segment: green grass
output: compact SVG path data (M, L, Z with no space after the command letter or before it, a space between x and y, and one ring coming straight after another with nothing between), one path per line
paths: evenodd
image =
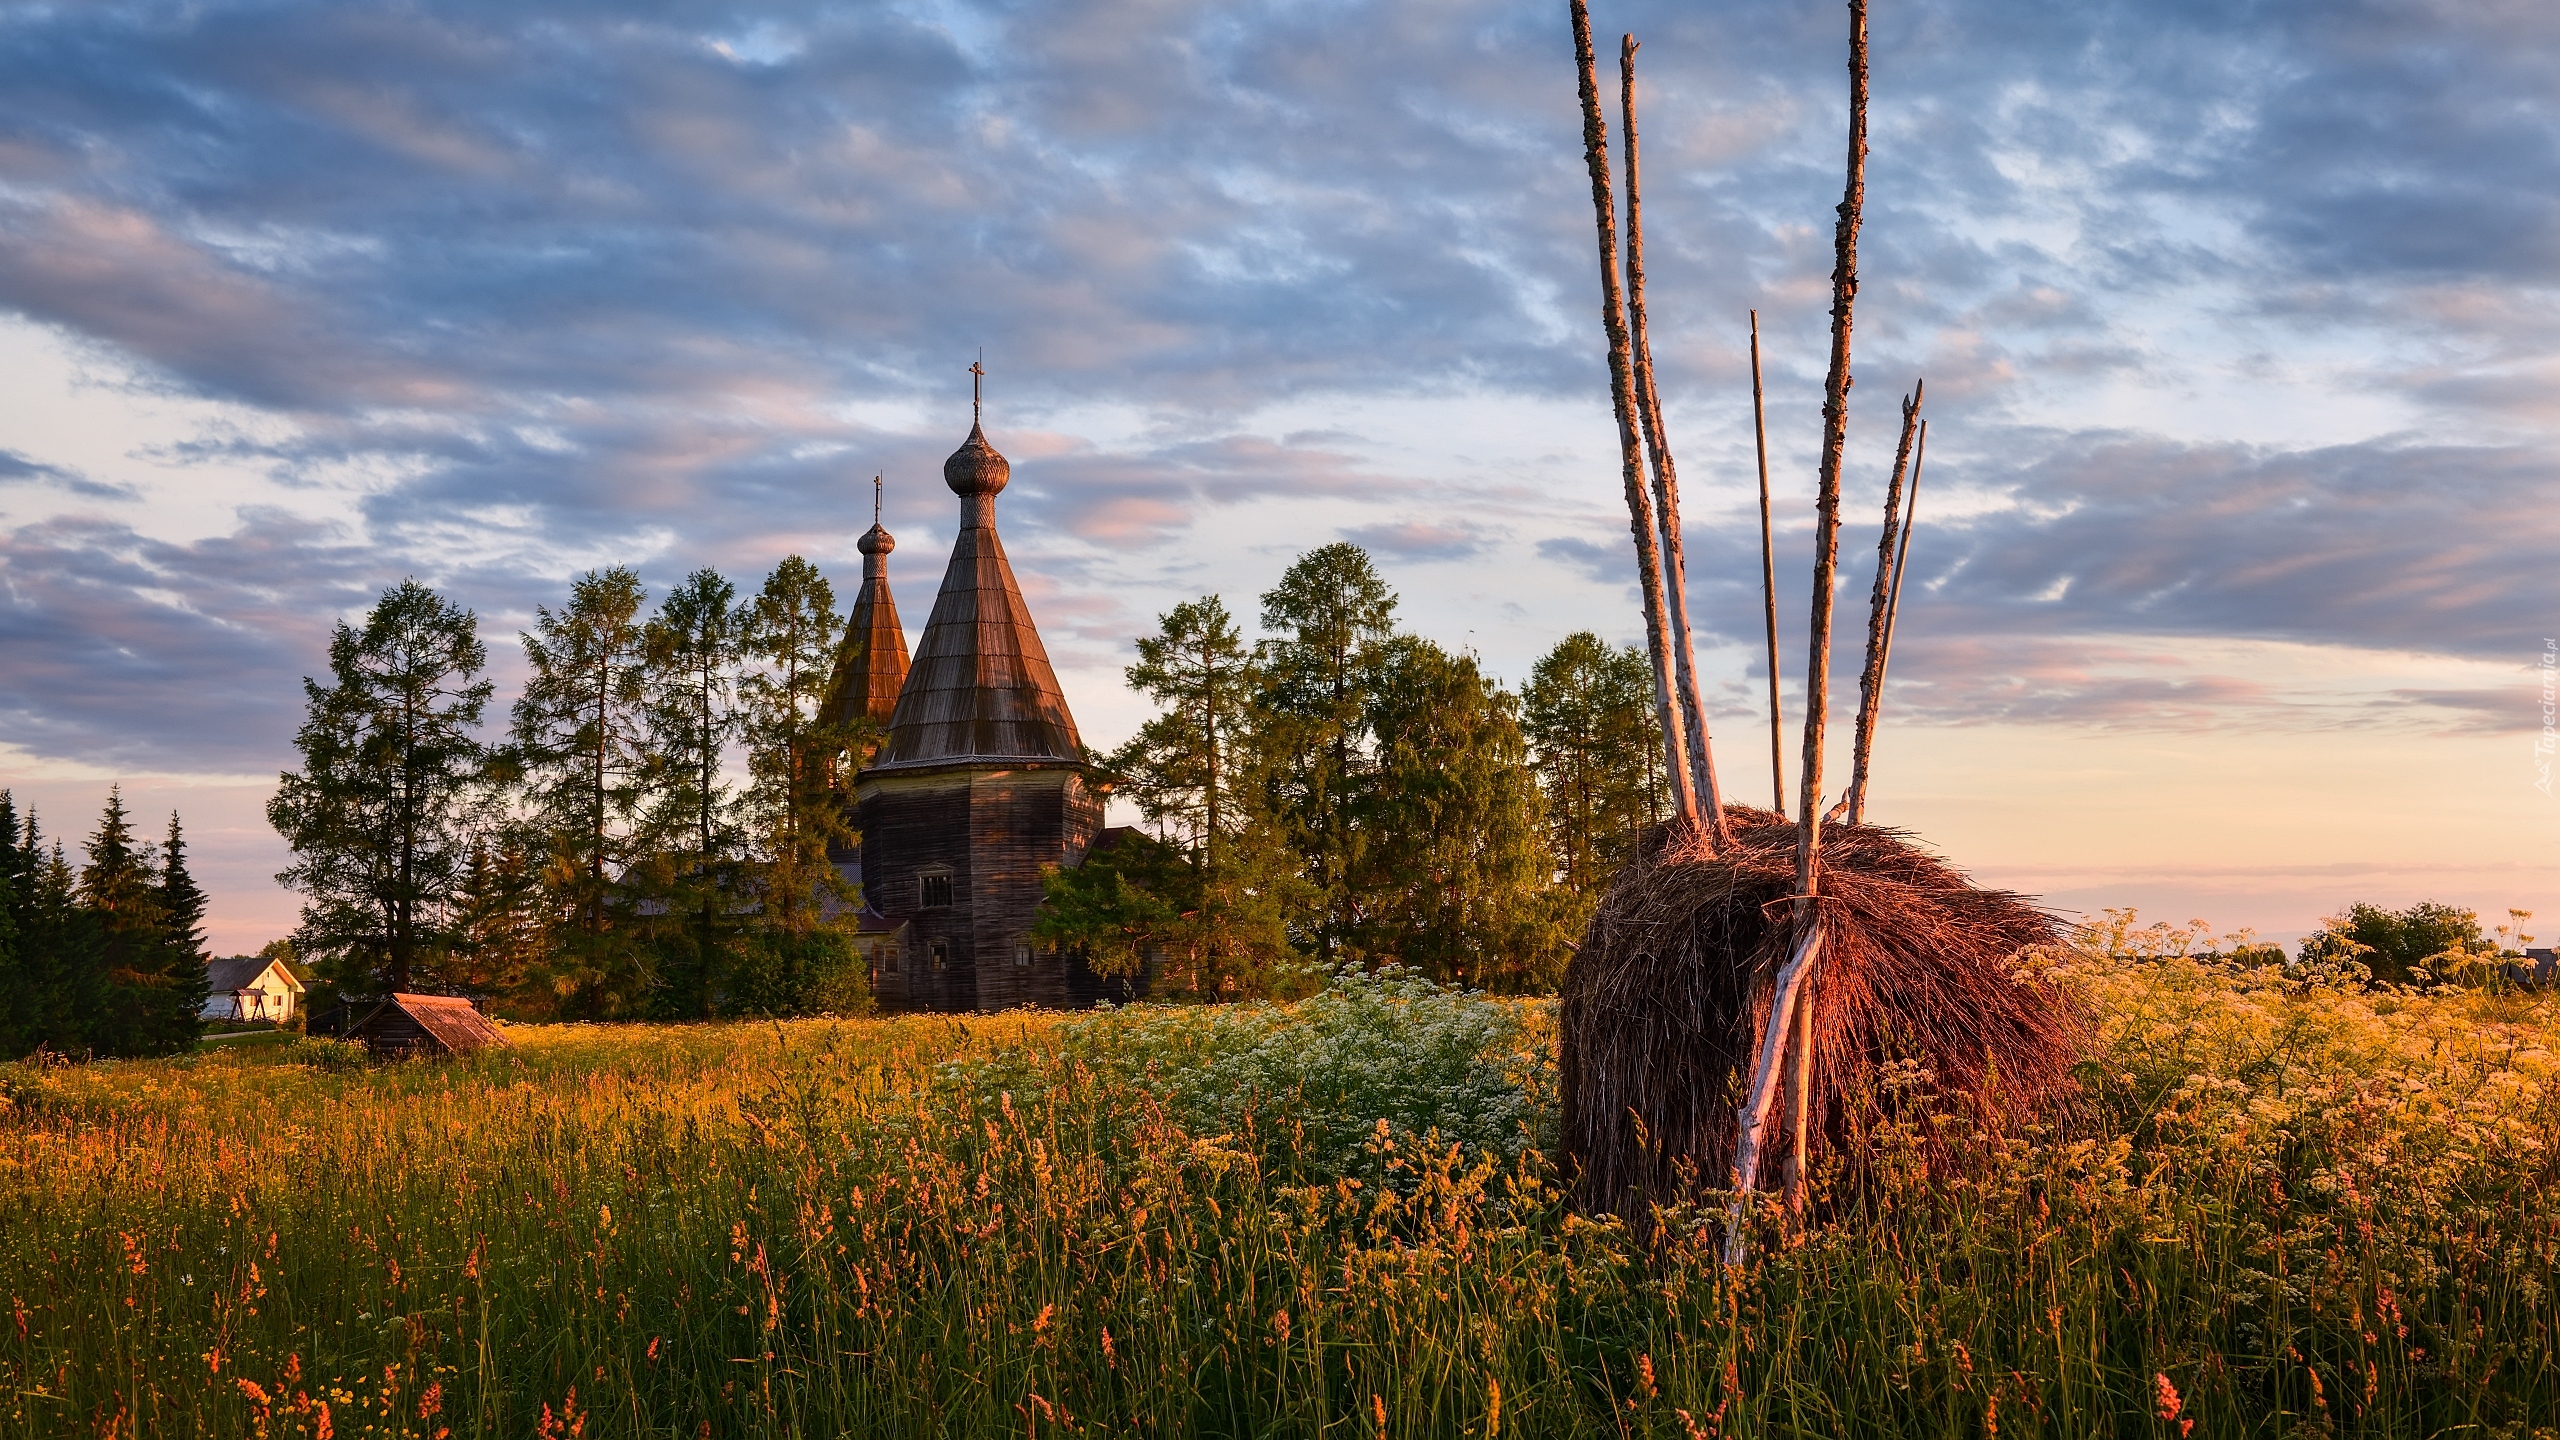
M325 1044L221 1046L175 1061L0 1071L0 1435L591 1437L1126 1432L1172 1435L2186 1435L2551 1436L2560 1416L2560 1176L2560 1011L2523 998L2370 996L2173 963L2081 962L2069 971L2108 1018L2085 1115L2055 1133L2008 1139L1960 1184L1922 1181L1915 1132L1887 1133L1836 1222L1725 1270L1707 1216L1670 1214L1662 1249L1641 1255L1616 1222L1572 1215L1542 1152L1553 1110L1547 1010L1369 983L1297 1008L691 1027L523 1027L516 1048L459 1064L366 1068Z

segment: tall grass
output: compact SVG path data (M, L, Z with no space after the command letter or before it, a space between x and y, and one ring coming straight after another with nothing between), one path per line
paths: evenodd
M2551 1197L2560 1136L2560 1014L2548 1000L2367 994L2179 959L2138 965L2078 959L2064 968L2108 1019L2085 1110L2052 1132L2006 1138L1959 1184L1923 1184L1917 1161L1926 1106L1880 1136L1855 1188L1832 1176L1832 1223L1725 1270L1706 1215L1669 1214L1661 1249L1639 1254L1618 1223L1569 1214L1541 1146L1553 1122L1548 1012L1384 979L1293 1008L683 1028L519 1028L517 1048L460 1064L365 1068L318 1044L0 1075L0 1434L577 1437L1100 1432L1230 1435L2550 1435L2560 1413L2560 1208Z

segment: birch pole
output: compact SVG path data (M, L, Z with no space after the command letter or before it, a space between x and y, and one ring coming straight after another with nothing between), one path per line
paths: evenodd
M1785 1125L1792 1142L1784 1173L1782 1187L1786 1208L1791 1217L1802 1217L1808 1168L1811 1083L1815 1055L1814 1010L1809 997L1795 1009L1795 1031L1787 1072L1788 1108Z
M1776 975L1761 1050L1738 1123L1733 1212L1727 1235L1727 1263L1740 1263L1747 1251L1743 1217L1757 1178L1760 1147L1777 1086L1781 1047L1787 1046L1800 990L1806 987L1823 939L1816 902L1824 729L1834 581L1837 557L1839 482L1845 441L1856 274L1856 244L1863 204L1868 98L1866 0L1849 0L1851 109L1844 192L1836 226L1832 343L1823 411L1824 431L1818 478L1816 544L1799 817L1793 953Z
M1901 547L1895 563L1893 584L1887 607L1884 658L1888 662L1898 620L1899 594L1906 569L1912 529L1916 519L1916 507L1929 422L1922 420L1912 464L1911 481L1902 533ZM1880 693L1883 670L1879 667Z
M1634 59L1639 44L1631 34L1622 36L1621 63L1622 140L1626 171L1626 302L1634 371L1634 394L1649 455L1666 590L1665 600L1680 708L1685 718L1692 779L1712 842L1720 850L1730 842L1713 762L1709 724L1699 689L1685 578L1684 532L1676 467L1669 447L1650 350L1646 304Z
M1606 129L1597 91L1596 64L1585 0L1570 0L1584 122L1584 137L1596 219L1602 286L1604 332L1608 342L1612 399L1619 431L1623 482L1639 564L1639 578L1667 765L1681 817L1693 826L1699 821L1699 800L1688 761L1685 726L1674 701L1676 685L1666 632L1663 575L1652 506L1646 494L1643 449L1637 427L1632 358L1619 279L1617 238Z
M1795 918L1800 927L1813 921L1822 796L1825 718L1839 524L1840 476L1845 446L1854 304L1857 289L1856 248L1862 212L1867 141L1868 78L1866 0L1850 0L1851 32L1850 54L1851 110L1844 193L1835 230L1831 348L1823 409L1824 429L1818 476L1816 538L1800 795Z
M1750 345L1753 408L1758 469L1769 690L1769 712L1774 812L1783 820L1786 811L1783 754L1781 695L1777 610L1774 588L1774 562L1765 411L1757 311L1750 311Z
M1890 594L1897 575L1896 560L1902 505L1902 490L1924 394L1925 380L1902 403L1902 428L1885 500L1883 525L1871 594L1870 616L1853 747L1853 763L1847 817L1851 824L1862 823L1865 792L1883 678Z

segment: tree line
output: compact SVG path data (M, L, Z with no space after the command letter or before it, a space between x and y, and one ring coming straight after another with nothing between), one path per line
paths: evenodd
M826 702L845 620L820 569L792 555L750 596L713 570L698 570L655 603L629 568L589 571L518 637L531 674L501 717L476 614L413 579L388 589L362 619L334 627L325 676L306 680L298 768L282 775L267 814L294 857L278 880L304 897L293 950L308 971L310 1007L404 989L487 996L525 1017L663 1019L856 1011L868 1005L868 976L848 928L859 898L829 858L854 846L850 778L878 737L868 723L831 720ZM1144 640L1128 680L1159 709L1119 752L1088 757L1146 819L1145 830L1052 881L1041 933L1110 969L1156 960L1165 993L1268 994L1296 962L1404 962L1451 980L1509 990L1551 987L1590 901L1665 803L1648 672L1639 653L1579 633L1555 647L1516 695L1483 673L1476 659L1398 628L1395 597L1360 548L1338 543L1303 555L1261 601L1264 638L1248 645L1216 595L1175 607ZM31 861L16 894L102 895L95 917L127 915L121 858L76 881ZM93 918L101 934L128 935L133 921ZM99 839L91 853L119 857L129 840Z
M267 814L295 857L279 880L306 898L294 943L326 999L417 989L496 997L517 1014L563 1018L670 1018L860 1010L869 992L848 936L828 917L854 898L827 855L852 839L841 789L863 728L830 723L823 708L841 624L828 580L803 557L790 556L749 597L712 569L693 572L650 611L645 586L627 567L586 573L519 638L531 672L498 735L483 735L494 690L476 615L412 579L388 590L359 624L339 623L330 641L328 678L307 680L300 769L283 775Z
M32 806L21 817L13 792L0 788L0 1055L135 1056L171 1053L192 1046L209 985L202 930L207 898L189 873L180 818L173 810L164 842L137 839L118 790L112 789L96 831L84 842L85 863L75 868L61 840L46 841Z
M1477 659L1397 627L1397 598L1360 547L1340 542L1302 555L1261 599L1262 638L1248 645L1220 595L1205 596L1167 611L1125 674L1159 709L1103 766L1152 831L1050 877L1040 935L1082 950L1106 974L1154 963L1162 989L1206 995L1268 994L1295 963L1404 963L1444 980L1508 992L1552 989L1598 893L1666 806L1651 678L1641 652L1576 633L1544 656L1516 695L1484 673Z

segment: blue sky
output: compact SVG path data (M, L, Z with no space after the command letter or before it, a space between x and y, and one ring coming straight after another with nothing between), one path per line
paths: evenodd
M631 562L659 588L701 563L751 582L793 550L850 579L873 472L886 474L904 608L919 626L957 513L935 469L966 429L966 364L986 352L990 433L1016 464L1005 533L1089 740L1115 742L1142 717L1117 672L1156 612L1213 589L1242 614L1301 549L1348 536L1376 552L1412 624L1514 676L1570 629L1636 638L1564 9L1561 3L877 5L511 4L0 4L0 774L61 833L85 833L110 779L148 809L185 808L216 895L217 942L246 947L291 923L259 814L332 622L412 573L477 609L509 679L514 631L588 566ZM2560 633L2560 363L2560 10L2540 4L1880 4L1874 12L1875 132L1854 393L1846 586L1862 598L1898 394L1927 376L1932 455L1876 803L1981 873L2085 910L2109 903L2292 934L2352 898L2560 909L2560 814L2537 766L2545 635ZM1758 307L1767 342L1789 675L1799 672L1827 275L1844 119L1843 7L1601 4L1594 28L1643 39L1652 302L1729 784L1765 790L1744 315Z

